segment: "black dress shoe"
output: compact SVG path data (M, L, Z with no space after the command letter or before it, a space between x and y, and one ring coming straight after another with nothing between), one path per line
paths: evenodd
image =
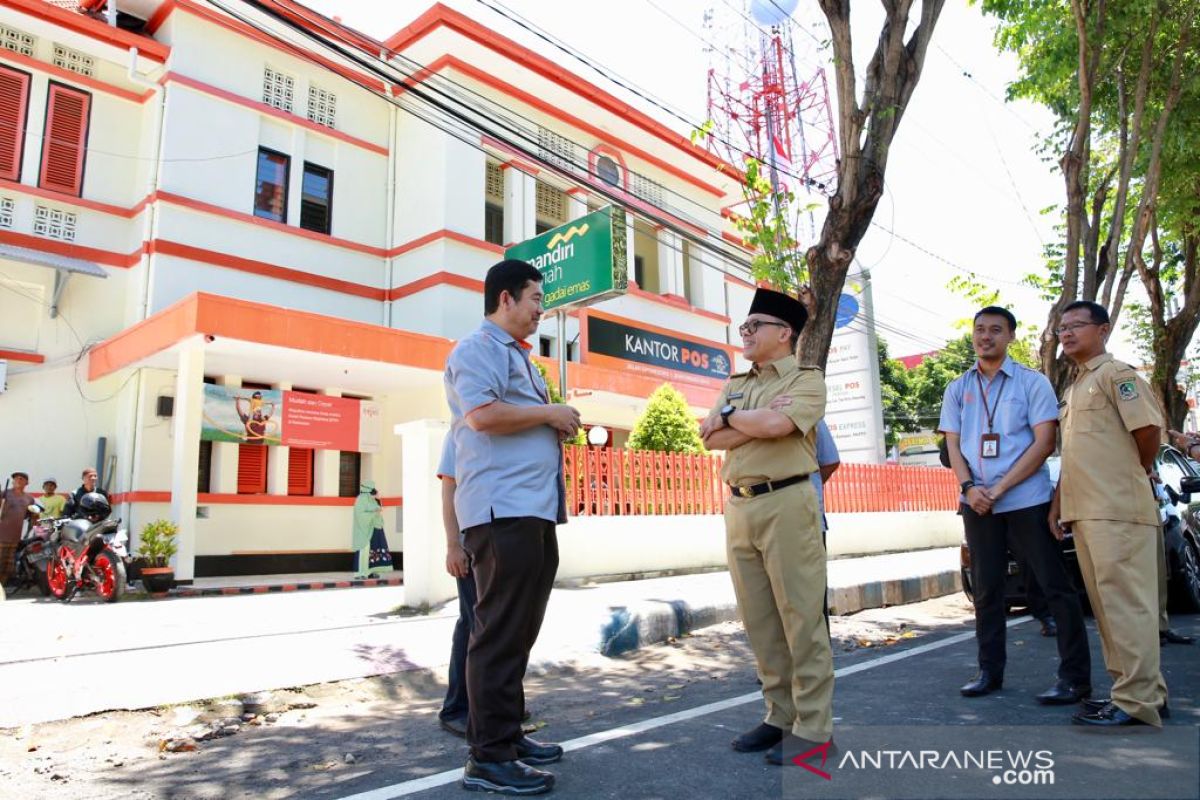
M966 697L975 697L985 695L1002 688L1003 684L1003 678L994 676L986 670L981 670L973 680L960 688L960 693Z
M1169 628L1164 631L1160 631L1160 646L1167 644L1191 644L1195 641L1194 637L1181 634Z
M1041 620L1041 636L1049 638L1056 637L1058 633L1057 625L1052 616Z
M757 727L738 736L730 743L734 750L741 752L760 752L768 749L779 743L784 735L784 730L765 723L761 723Z
M1130 715L1111 702L1097 711L1089 712L1081 711L1072 716L1072 724L1107 727L1142 726L1148 724Z
M1106 706L1111 703L1111 698L1100 698L1098 699L1084 699L1081 704L1086 711L1092 712L1101 710ZM1171 717L1171 712L1166 701L1158 709L1161 718L1166 719Z
M803 755L824 744L788 734L782 738L780 742L770 748L763 757L767 763L776 766L783 766L785 762L785 755L789 762L797 756ZM837 749L831 737L828 743L829 747L826 751L826 758ZM821 762L817 754L813 754L812 758L818 759L812 762L812 766L820 768Z
M1036 696L1036 701L1041 704L1048 705L1071 705L1091 696L1092 689L1090 685L1075 685L1065 680L1060 679L1048 690Z
M554 786L555 778L553 774L531 767L518 760L499 762L478 762L472 757L467 760L462 781L463 788L470 791L481 791L512 795L534 795L549 792Z
M550 764L558 761L563 757L564 751L560 745L539 742L524 735L516 744L516 748L519 760L530 765L539 765Z
M439 717L439 724L442 729L461 738L465 738L468 718L445 718Z

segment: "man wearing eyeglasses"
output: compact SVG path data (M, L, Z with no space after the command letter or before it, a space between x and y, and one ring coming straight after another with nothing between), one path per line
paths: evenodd
M1005 586L1010 550L1026 563L1045 595L1045 604L1055 619L1059 661L1056 684L1035 698L1044 705L1072 705L1092 694L1090 654L1079 597L1065 570L1060 550L1046 522L1052 490L1046 459L1054 450L1058 413L1054 389L1043 374L1015 362L1007 352L1018 328L1014 315L1005 308L989 306L978 311L973 320L972 341L977 361L967 372L946 386L938 429L945 434L950 461L962 488L961 513L971 558L979 674L959 690L964 697L980 697L1002 688L1006 662Z
M1080 568L1099 629L1106 668L1113 680L1111 698L1086 704L1086 710L1073 716L1073 723L1107 728L1137 725L1161 726L1167 698L1165 682L1161 673L1158 633L1157 558L1158 512L1150 477L1163 430L1163 420L1148 384L1129 366L1116 360L1104 349L1111 327L1108 311L1092 301L1076 301L1065 307L1057 331L1063 352L1079 370L1061 405L1062 455L1061 477L1051 506L1049 524L1059 539L1068 528L1074 536Z
M785 756L828 745L832 738L833 665L828 630L822 611L826 592L826 557L816 494L808 475L817 471L815 428L825 413L826 387L821 369L798 365L794 348L809 315L801 303L785 294L759 288L740 331L744 357L754 364L750 371L732 375L711 414L700 427L706 447L728 452L721 476L732 492L725 511L729 565L740 611L756 660L766 705L765 722L732 740L733 749L743 752L766 752L767 763L782 765Z

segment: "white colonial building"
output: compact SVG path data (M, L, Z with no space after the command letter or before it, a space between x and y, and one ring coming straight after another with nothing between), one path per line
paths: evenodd
M198 0L120 0L116 26L106 21L102 1L7 0L0 9L0 348L6 376L0 403L0 471L27 470L36 486L49 474L71 490L82 467L95 464L135 534L150 519L169 516L181 525L178 578L349 569L350 509L360 479L375 479L384 498L392 547L409 555L406 579L417 578L402 528L433 507L431 497L409 497L413 469L426 473L447 414L440 375L453 341L476 327L482 313L482 276L509 245L616 201L630 213L631 288L625 295L570 315L565 342L549 320L533 345L549 361L567 353L569 397L589 424L606 426L620 447L647 396L666 379L683 391L699 416L715 401L720 378L654 358L653 347L624 353L588 340L593 324L643 339L667 338L735 358L736 329L754 291L725 255L745 257L721 212L742 198L735 178L706 150L574 73L442 4L383 42L352 31L290 0L264 3L270 13ZM205 408L206 385L235 398L311 395L332 428L358 425L357 434L298 447L294 431L273 447L200 437L214 423Z

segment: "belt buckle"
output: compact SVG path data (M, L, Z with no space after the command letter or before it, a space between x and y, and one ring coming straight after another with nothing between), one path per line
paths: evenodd
M739 496L746 498L751 498L756 495L753 486L747 486L745 487L739 487Z

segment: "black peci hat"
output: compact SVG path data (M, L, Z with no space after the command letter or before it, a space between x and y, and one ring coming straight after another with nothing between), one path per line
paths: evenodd
M795 333L799 334L806 324L808 317L808 312L800 301L786 294L765 288L758 288L753 299L749 311L750 315L757 313L773 316L783 321L792 327Z

